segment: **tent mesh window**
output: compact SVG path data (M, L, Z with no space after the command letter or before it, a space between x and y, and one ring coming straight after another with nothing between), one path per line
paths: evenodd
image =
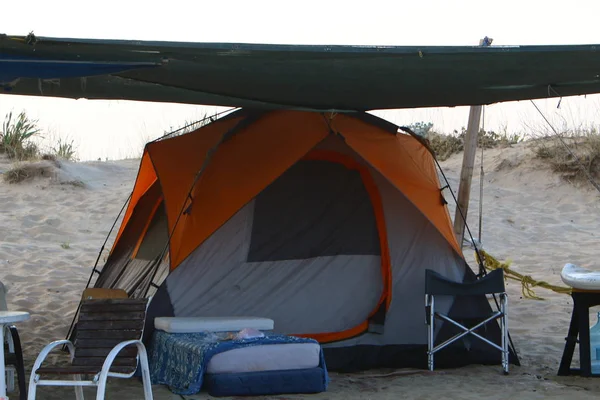
M380 255L380 242L372 203L358 171L352 170L339 163L317 160L304 160L295 164L256 197L250 245L247 261L254 262L312 258L325 256L348 255Z

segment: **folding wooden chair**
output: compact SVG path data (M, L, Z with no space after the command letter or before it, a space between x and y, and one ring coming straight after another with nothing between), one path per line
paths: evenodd
M77 326L73 342L69 340L59 340L51 343L44 348L35 361L29 383L29 400L35 399L37 386L74 386L77 400L83 400L83 386L97 386L96 400L104 399L108 377L129 378L133 376L139 364L143 381L145 400L153 399L146 348L141 341L148 299L108 298L93 299L83 298L81 305ZM42 367L42 363L53 349L66 344L70 354L71 364L63 367ZM72 376L72 380L58 380L40 379L47 375ZM92 376L91 380L81 380L82 375Z
M504 275L502 269L498 269L475 281L463 283L450 280L436 272L428 269L426 273L425 293L425 302L428 319L428 367L432 372L434 368L434 354L467 335L471 335L485 342L502 353L502 366L504 374L508 374L509 366L508 334L506 313L507 307L507 295L505 291ZM487 315L483 315L472 327L467 327L446 315L435 310L435 296L478 296L498 293L500 300L500 310ZM445 321L459 328L461 332L435 346L435 325L436 319ZM477 330L487 324L496 320L500 320L501 336L501 343L497 344L478 334Z

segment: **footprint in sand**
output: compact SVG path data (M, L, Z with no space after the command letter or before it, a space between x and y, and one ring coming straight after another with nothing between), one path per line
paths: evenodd
M44 215L38 214L29 214L21 218L21 226L24 228L30 228L39 225L46 218Z

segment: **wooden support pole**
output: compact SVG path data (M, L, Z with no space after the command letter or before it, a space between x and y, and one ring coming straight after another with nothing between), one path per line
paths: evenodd
M463 238L464 240L465 221L467 217L470 196L470 192L479 132L481 119L482 106L471 106L469 116L467 129L464 141L464 150L460 181L454 223L454 230L458 243L462 248ZM486 37L479 42L479 46L489 46L492 40Z
M465 224L463 218L467 217L474 163L477 147L478 132L480 126L481 106L472 106L470 110L467 130L464 142L464 150L459 189L457 200L457 208L455 213L454 226L455 235L460 246L462 246L464 235Z

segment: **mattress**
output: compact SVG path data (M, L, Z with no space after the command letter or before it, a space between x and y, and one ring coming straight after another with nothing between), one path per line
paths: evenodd
M253 317L157 317L154 321L155 328L170 333L186 333L209 332L226 332L239 331L245 328L251 328L263 331L273 330L274 326L273 319Z
M160 384L167 385L172 392L183 395L190 395L198 393L202 388L208 365L213 358L219 354L242 348L261 347L283 344L287 345L306 343L319 345L317 341L313 339L275 334L271 332L266 332L264 337L248 339L229 339L229 333L216 332L182 333L170 333L156 329L148 346L148 357L152 384ZM324 372L327 379L327 373L323 351L319 353L319 366ZM211 374L215 375L228 375L226 374Z
M242 396L273 395L303 393L317 393L326 391L328 378L326 372L323 368L318 367L309 369L295 370L254 372L223 374L207 374L205 377L205 388L209 395L217 397L228 396Z
M212 374L253 372L260 371L280 370L309 369L319 366L321 349L319 343L287 343L283 344L268 344L234 349L214 355L208 363L206 372Z

